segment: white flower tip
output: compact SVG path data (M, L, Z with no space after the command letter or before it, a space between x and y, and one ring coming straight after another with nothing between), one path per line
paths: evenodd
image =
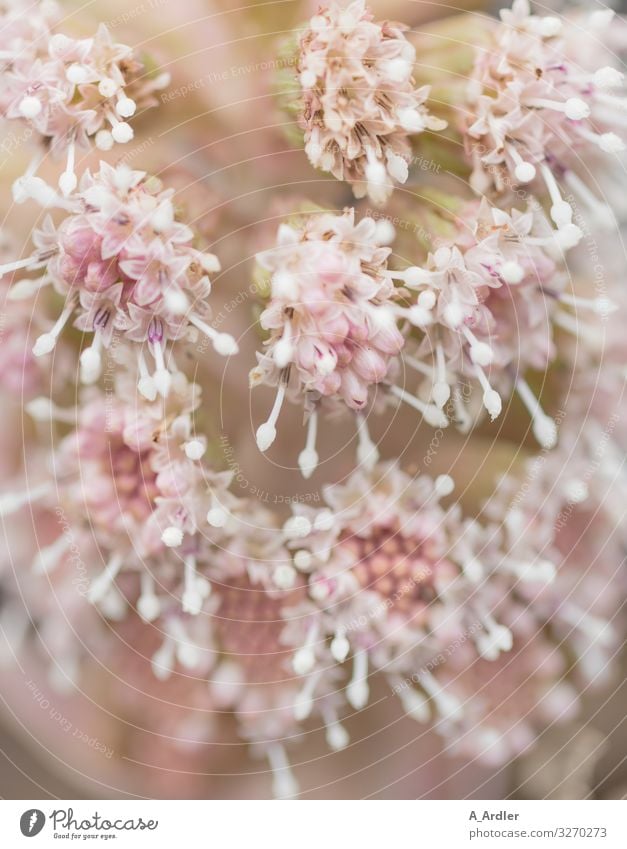
M89 76L89 70L84 66L76 63L69 66L66 71L66 79L70 82L76 85L84 84L87 80Z
M374 239L377 245L389 245L396 239L396 231L393 224L388 219L380 219L376 224Z
M365 174L367 182L375 186L380 186L385 185L387 178L387 172L385 166L378 160L373 159L366 165Z
M96 133L95 140L96 147L103 152L110 151L114 145L114 139L112 133L107 130L101 130Z
M125 144L133 140L134 134L132 127L127 122L119 122L112 127L111 134L114 141L121 144Z
M625 142L616 134L612 132L603 133L599 138L599 146L604 152L611 153L618 153L625 150Z
M291 589L295 585L297 574L296 570L290 564L281 564L273 571L273 580L278 589L285 590Z
M147 376L140 379L138 383L138 391L145 399L152 402L157 398L157 388L152 377Z
M297 569L302 572L307 572L311 570L313 563L313 559L311 553L305 549L301 549L295 552L293 559L294 564Z
M183 315L187 312L189 305L188 299L185 293L181 290L177 288L168 288L164 294L165 305L169 311L178 316Z
M26 96L21 101L18 108L22 116L27 119L32 119L38 116L42 110L42 104L35 96Z
M599 69L594 74L594 81L595 85L601 88L614 88L619 87L623 84L624 74L619 71L615 68L607 66Z
M301 473L305 479L309 479L317 468L319 459L318 454L314 449L305 449L299 453L298 462Z
M516 180L520 183L528 183L534 180L536 175L536 168L532 163L522 162L515 167L515 174Z
M78 181L75 173L66 171L60 175L58 182L59 187L63 195L67 197L75 190Z
M571 223L564 226L560 227L556 234L556 240L559 247L564 251L571 249L577 246L583 237L583 231L576 225Z
M582 99L575 97L568 99L565 104L564 111L567 117L571 120L580 121L590 116L590 107Z
M345 748L350 743L350 736L344 727L339 722L334 722L327 727L326 734L326 742L333 751L339 751Z
M317 531L328 531L332 529L335 523L335 517L333 512L329 509L322 509L316 514L314 522L314 529Z
M444 310L444 318L447 324L453 329L457 328L462 324L464 317L463 311L460 305L456 302L452 302L447 304Z
M476 584L480 583L482 581L484 574L484 570L482 565L476 558L472 558L463 564L463 570L464 574L471 583Z
M347 688L347 698L351 706L356 710L360 710L364 708L368 702L369 696L369 689L367 681L364 678L359 680L350 682Z
M386 61L384 65L384 72L389 79L394 82L404 82L411 76L412 70L412 63L402 57L396 57L396 58Z
M224 527L227 521L228 517L227 511L220 507L212 507L208 512L206 518L209 525L216 528Z
M407 315L411 324L416 327L421 328L427 327L433 323L434 317L431 311L422 307L421 305L417 304L411 306L408 311Z
M197 461L201 459L205 452L205 444L200 440L191 440L184 444L184 451L187 458L193 461Z
M493 360L493 352L491 347L486 343L482 342L478 342L471 345L470 350L470 355L473 362L474 363L480 366L487 366L491 364Z
M562 30L562 23L560 19L554 16L541 17L540 24L540 32L543 38L551 38L557 36Z
M310 89L315 85L316 81L316 74L312 71L307 69L300 73L300 82L302 87L306 89Z
M256 433L256 441L258 449L262 452L267 451L275 441L277 433L276 428L271 423L267 422L259 426Z
M43 356L51 352L54 348L56 344L57 338L53 333L44 333L38 337L32 349L34 356L38 357Z
M572 207L565 201L560 201L552 205L550 212L551 218L560 229L571 224L572 220Z
M485 390L483 397L483 404L491 419L493 421L499 416L502 410L502 401L498 392L492 389Z
M298 300L300 291L297 277L286 271L278 271L273 276L271 282L272 293L273 297L283 300L292 301Z
M118 89L118 85L113 79L109 78L104 78L100 80L98 86L98 90L101 95L106 98L110 98L115 94Z
M100 376L102 361L99 352L90 346L84 350L80 355L81 377L82 382L86 384L91 384L97 381Z
M429 310L433 309L436 303L437 299L436 294L430 289L421 292L418 296L418 305L425 309Z
M505 282L509 284L518 284L524 279L524 270L520 264L514 261L508 261L501 266L500 275Z
M287 539L298 539L307 537L311 533L312 527L310 520L304 516L297 515L289 518L285 523L283 527L283 531Z
M116 111L119 116L125 118L132 117L135 113L137 107L135 101L127 97L121 97L117 102L116 107Z
M165 546L172 548L178 547L182 544L184 535L180 528L174 526L170 526L164 530L161 536L161 539Z
M398 117L400 125L407 133L417 133L422 132L425 128L425 122L422 116L418 110L410 108L399 110Z
M46 397L40 396L27 403L25 407L26 412L36 421L48 421L52 418L53 410L53 405L51 399Z
M239 348L234 338L229 333L219 333L213 341L213 347L219 355L227 357L232 356L238 353Z
M292 666L296 674L300 676L308 674L313 668L315 664L315 655L313 650L309 647L303 647L294 654L292 661Z
M442 474L437 477L435 481L435 490L438 497L443 498L449 496L455 490L455 484L453 478L447 474Z
M159 615L161 611L161 605L157 596L153 594L151 595L143 595L138 599L137 606L137 611L144 620L150 622L155 620Z
M448 419L441 409L434 405L428 404L425 408L423 414L423 418L430 426L438 428L444 428L448 426Z
M418 286L425 283L426 276L424 270L417 266L411 266L403 271L402 278L403 280L410 288ZM427 308L425 304L421 304Z
M557 443L558 434L557 427L553 419L548 416L537 414L533 423L533 433L536 439L541 446L546 449L552 449Z
M203 597L199 590L194 588L184 590L181 600L181 604L183 612L195 616L199 614L202 608L203 602ZM192 667L196 665L196 660L190 663Z
M275 344L273 351L273 358L278 368L283 369L292 361L294 354L294 347L291 341L283 337Z
M345 635L336 635L332 641L330 647L331 653L334 659L339 663L343 663L348 656L350 649L350 644Z
M437 407L441 409L446 405L450 397L451 391L449 384L444 382L437 382L433 385L432 392L432 398Z
M164 398L168 396L170 390L172 379L171 373L166 369L160 369L154 373L152 380L158 393Z

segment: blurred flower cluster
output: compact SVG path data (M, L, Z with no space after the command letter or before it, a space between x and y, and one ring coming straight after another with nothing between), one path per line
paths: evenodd
M230 70L195 79L194 43L187 58L165 39L157 52L174 76L115 39L103 23L86 39L53 3L0 3L0 112L4 126L28 130L1 173L9 203L0 246L0 388L7 423L1 440L0 658L32 663L50 692L82 694L135 729L116 750L136 764L152 758L181 774L218 771L220 746L234 733L269 764L276 797L299 795L298 772L289 763L302 737L323 734L331 752L352 746L348 728L371 711L370 691L378 686L450 756L494 768L511 763L557 722L576 722L589 692L610 682L624 633L625 473L625 266L620 256L627 101L621 69L627 28L607 10L542 17L521 0L495 18L465 14L412 28L380 18L363 0L325 2L315 14L302 2L290 42L271 41L279 61L244 65L226 22L215 37L232 46ZM228 113L211 81L230 77L252 114ZM170 796L191 791L154 780L149 792Z

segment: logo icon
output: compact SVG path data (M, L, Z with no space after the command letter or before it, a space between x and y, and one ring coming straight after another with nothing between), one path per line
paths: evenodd
M45 823L45 815L40 809L29 809L23 813L20 819L20 829L23 835L27 837L31 837L37 835L42 829Z

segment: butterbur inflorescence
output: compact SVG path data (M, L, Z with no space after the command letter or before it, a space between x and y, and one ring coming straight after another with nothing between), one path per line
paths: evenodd
M447 123L432 115L425 104L429 93L428 86L415 87L413 75L416 58L415 49L404 33L405 26L390 22L376 23L363 0L355 0L346 7L335 1L320 8L300 37L297 66L301 97L297 119L304 132L305 150L311 164L350 184L356 197L367 195L376 203L384 203L393 191L394 183L406 183L411 155L410 136L429 130L442 130Z
M6 549L0 558L0 660L31 651L36 630L50 660L50 684L65 691L100 678L104 657L118 683L107 689L107 712L137 719L168 767L189 775L218 771L215 750L228 748L226 721L270 765L275 796L288 799L300 793L288 752L305 734L322 732L331 751L347 749L353 714L366 710L374 680L451 753L498 768L526 752L555 722L577 722L584 692L609 681L622 635L624 455L624 268L617 258L619 208L596 197L617 162L624 107L618 61L627 30L615 26L607 43L581 52L586 23L595 39L612 24L610 13L560 18L532 14L526 0L516 0L497 22L484 17L464 84L444 78L435 95L459 120L431 151L436 168L412 169L412 136L445 128L418 79L421 66L438 78L432 53L417 63L414 32L397 23L378 22L363 1L323 4L302 31L288 72L309 162L347 185L341 203L366 198L386 211L308 201L299 194L291 205L238 183L241 169L232 169L233 199L204 196L207 143L198 145L188 174L164 131L154 149L206 204L198 216L183 212L173 187L106 154L133 136L127 119L152 101L165 76L152 77L132 49L113 41L104 25L88 40L58 33L54 5L5 2L0 18L0 116L27 124L41 149L12 187L15 202L34 200L45 213L28 233L0 240L0 385L10 422L0 435L0 467L12 483L0 497ZM284 492L292 470L278 465L270 483L258 486L261 454L289 438L288 401L302 410L306 429L292 492ZM266 420L249 430L240 412L246 371L250 387L270 387L275 392ZM442 60L459 76L456 32L472 33L464 16L447 24ZM47 151L66 157L56 189L37 174ZM337 448L322 418L353 420L351 445ZM282 213L275 242L247 235L256 221L275 221L272 208ZM334 476L306 494L302 489L328 451ZM93 141L104 160L82 169L76 153ZM124 763L146 761L135 725ZM308 186L312 171L298 152L298 181ZM157 793L172 796L164 768ZM242 258L255 255L254 283ZM386 427L378 444L371 421ZM441 45L441 31L420 33ZM17 244L34 245L21 260ZM246 132L229 135L235 149Z
M112 167L103 162L96 174L85 173L76 192L69 199L66 217L57 228L49 217L42 228L34 233L35 252L28 258L0 267L7 273L18 268L44 271L39 279L22 284L25 298L50 283L65 299L63 310L52 328L38 338L33 349L36 357L51 353L65 324L73 317L75 326L94 337L80 355L82 381L92 384L99 378L102 366L102 348L108 348L115 337L133 343L139 366L139 391L153 399L156 392L167 394L175 365L167 345L198 330L209 338L217 352L226 357L237 352L237 344L229 334L215 330L206 322L211 312L206 300L211 290L210 276L221 268L215 255L193 248L194 231L176 219L172 190L163 190L159 181L123 165ZM144 358L147 351L155 362L152 375Z
M621 134L624 128L621 113L626 102L623 96L623 73L611 64L590 69L579 51L581 23L531 14L528 0L515 0L512 9L501 12L502 23L496 28L488 45L479 52L469 87L470 117L467 130L467 147L473 163L472 186L477 192L502 191L517 185L543 183L550 197L550 215L559 231L573 231L573 209L563 194L573 194L591 216L603 224L612 223L612 213L595 194L594 187L590 187L582 163L584 157L603 152L610 164L625 147ZM593 41L602 38L606 28L594 27L588 51L603 53Z
M66 155L66 166L59 178L59 187L65 196L76 188L75 159L77 149L87 147L92 139L100 150L110 150L115 143L128 143L133 137L133 129L127 120L139 110L156 104L155 93L169 84L169 74L151 75L129 46L114 42L106 26L102 23L92 38L74 38L56 29L55 23L60 14L54 2L35 4L7 2L0 15L0 39L4 68L0 84L0 113L3 118L25 122L41 143L41 148L24 175L14 184L13 192L16 202L22 202L28 198L47 199L51 192L34 174L48 147L55 156Z

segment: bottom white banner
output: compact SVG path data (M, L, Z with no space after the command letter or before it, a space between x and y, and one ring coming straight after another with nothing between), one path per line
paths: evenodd
M623 801L514 801L317 801L283 802L247 801L26 801L0 801L0 846L13 848L23 846L42 847L104 842L117 847L174 847L182 840L187 847L226 846L313 849L343 847L430 847L535 847L598 847L602 849L625 849L627 845L627 803Z

